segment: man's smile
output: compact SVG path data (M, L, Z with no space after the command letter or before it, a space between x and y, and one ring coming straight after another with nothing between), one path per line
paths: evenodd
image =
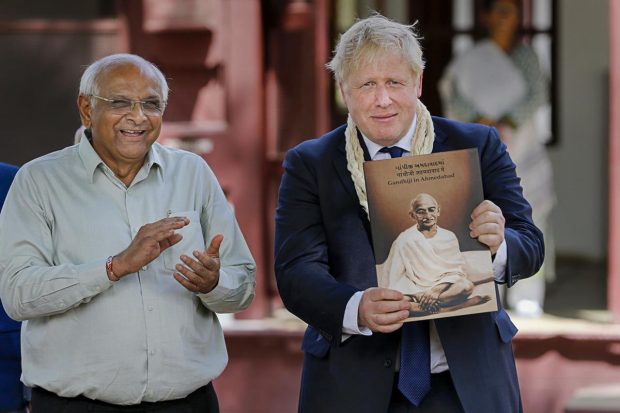
M120 131L124 136L131 137L140 137L146 133L146 131L141 129L121 129Z

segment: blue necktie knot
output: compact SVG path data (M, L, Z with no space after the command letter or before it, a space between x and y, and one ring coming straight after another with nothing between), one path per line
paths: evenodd
M401 148L396 146L391 146L393 147L384 147L379 150L379 152L385 153L389 153L392 159L393 158L397 158L402 157L404 151L405 150Z

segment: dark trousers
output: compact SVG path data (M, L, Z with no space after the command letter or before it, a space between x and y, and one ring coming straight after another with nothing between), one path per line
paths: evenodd
M391 400L388 413L464 413L462 406L448 370L446 372L431 374L431 390L421 402L420 406L413 406L402 394L398 388L398 375L395 377Z
M32 393L32 413L111 413L115 412L134 413L219 413L219 407L217 397L211 382L182 399L157 402L144 402L136 405L120 406L93 400L81 396L68 398L59 396L40 388L33 388Z

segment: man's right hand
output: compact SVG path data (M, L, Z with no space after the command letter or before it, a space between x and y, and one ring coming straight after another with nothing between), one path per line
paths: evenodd
M368 327L371 331L385 333L393 332L401 327L405 319L409 317L410 302L401 292L389 289L373 287L364 291L358 310L358 325Z
M156 259L163 251L182 240L182 236L174 231L180 229L189 224L189 219L185 217L170 217L142 226L129 246L119 254L114 256L112 264L114 275L119 278L131 273L137 272L144 266Z

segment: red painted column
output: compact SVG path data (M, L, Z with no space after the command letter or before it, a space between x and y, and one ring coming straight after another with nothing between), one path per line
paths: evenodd
M608 308L616 322L620 322L620 24L620 1L609 1L609 11L610 48L609 52L610 68L609 74L610 80L609 147L609 208L608 275Z
M237 189L235 199L237 218L257 264L257 291L253 302L249 309L239 315L240 318L262 318L269 315L269 306L266 287L267 282L266 278L271 271L267 266L265 258L264 229L262 218L266 204L263 183L266 178L264 164L266 145L264 133L264 90L263 33L261 23L261 3L256 0L227 0L229 25L224 29L228 31L227 59L228 69L227 74L228 106L230 110L230 133L227 138L229 153L228 159L230 163L227 168L222 164L222 169L227 169L227 177L231 186Z

